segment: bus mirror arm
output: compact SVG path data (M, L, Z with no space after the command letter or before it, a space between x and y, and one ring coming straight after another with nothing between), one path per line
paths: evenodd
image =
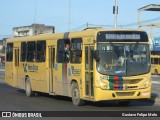
M97 62L99 62L100 61L99 52L100 51L96 50L95 49L93 57L96 61Z

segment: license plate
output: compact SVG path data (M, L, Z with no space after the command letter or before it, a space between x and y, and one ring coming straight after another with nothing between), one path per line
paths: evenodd
M150 95L150 92L146 92L142 93L142 96L146 96Z

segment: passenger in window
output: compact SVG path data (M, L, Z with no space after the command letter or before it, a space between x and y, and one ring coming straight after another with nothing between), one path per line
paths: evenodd
M65 62L69 62L70 53L70 49L68 48L70 48L70 44L68 43L67 42L64 49L65 53Z

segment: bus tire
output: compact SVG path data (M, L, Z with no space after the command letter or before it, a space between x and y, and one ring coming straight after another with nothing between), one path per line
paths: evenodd
M25 82L25 88L26 96L29 97L33 96L33 94L34 94L32 90L30 80L28 76Z
M154 71L154 75L158 75L158 72L156 68Z
M71 85L71 92L72 100L73 104L77 106L81 106L84 105L85 101L80 99L80 93L78 85L76 82L73 82Z
M130 101L119 101L119 103L118 101L119 105L124 106L128 106L130 103Z

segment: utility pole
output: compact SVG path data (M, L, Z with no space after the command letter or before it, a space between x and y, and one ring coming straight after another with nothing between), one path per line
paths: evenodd
M114 23L115 28L117 28L117 20L118 8L118 2L119 1L115 0L115 6L113 8L113 14L115 14L115 18Z
M87 23L87 29L89 26L88 21Z
M140 21L140 10L138 10L138 28L139 30L141 26Z
M37 7L37 1L35 0L35 4L34 8L35 6L34 17L34 24L36 24L36 19Z
M34 26L34 32L33 30L34 33L32 34L37 35L37 34L36 30L37 32L36 28L36 20L37 8L37 1L35 0L35 9L34 13L35 11L34 18L34 22L33 26L34 24L33 28Z
M69 9L68 22L68 30L70 33L70 23L71 11L71 0L69 0Z

